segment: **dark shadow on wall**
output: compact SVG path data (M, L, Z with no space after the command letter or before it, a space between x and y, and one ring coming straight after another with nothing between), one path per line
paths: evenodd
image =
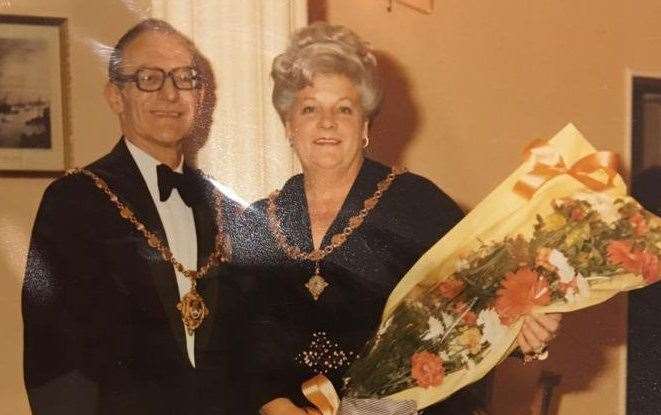
M419 111L411 93L410 81L403 67L392 55L382 51L375 51L378 64L379 75L383 86L384 95L381 109L374 119L370 128L370 145L367 151L368 156L389 165L401 165L406 147L413 141L419 129Z
M184 149L186 162L192 166L197 166L197 156L199 151L208 140L213 120L213 115L217 102L217 86L216 79L209 60L205 56L199 55L195 66L199 69L201 78L204 84L204 95L199 109L196 113L196 117L194 121L194 125L189 138L186 142Z
M402 65L391 55L384 51L374 51L378 62L378 69L384 92L384 97L381 109L372 122L370 129L370 144L366 152L367 156L389 165L402 165L406 147L413 140L419 129L419 112L411 94L410 81ZM308 22L328 21L328 0L308 0ZM365 39L368 43L370 39Z

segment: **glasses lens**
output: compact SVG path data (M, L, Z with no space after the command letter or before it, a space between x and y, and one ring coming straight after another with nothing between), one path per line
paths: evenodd
M138 88L144 91L155 91L161 88L163 84L165 75L163 71L155 69L139 69L136 74L136 80Z
M174 82L176 87L183 90L188 90L192 89L197 88L198 84L198 76L197 72L194 68L186 67L181 67L183 68L178 68L172 71L172 78Z

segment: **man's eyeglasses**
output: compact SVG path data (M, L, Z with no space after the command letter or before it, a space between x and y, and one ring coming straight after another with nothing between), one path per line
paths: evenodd
M161 90L168 76L171 78L175 87L180 90L190 90L198 88L201 84L197 69L190 67L178 67L166 73L163 69L157 68L142 68L137 70L134 74L130 75L117 74L114 78L114 81L123 82L135 82L138 89L145 92L153 92Z

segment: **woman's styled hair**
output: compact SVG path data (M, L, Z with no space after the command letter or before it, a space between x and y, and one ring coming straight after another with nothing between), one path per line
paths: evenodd
M275 58L272 65L271 75L274 81L272 103L284 122L287 117L298 91L311 84L315 75L343 75L349 78L359 91L362 108L368 119L374 115L381 101L381 90L376 71L377 62L369 47L368 43L359 38L356 34L344 26L318 22L299 30L293 35L286 51Z

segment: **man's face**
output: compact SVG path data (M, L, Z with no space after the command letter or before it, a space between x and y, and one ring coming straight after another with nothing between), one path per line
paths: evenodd
M201 89L183 90L177 89L170 77L166 77L163 87L159 91L146 92L139 89L135 82L126 82L119 85L110 85L107 92L112 109L119 115L122 133L137 145L148 151L153 150L158 152L166 148L181 149L182 140L190 131L193 125L195 114L202 97ZM167 73L176 68L189 67L194 63L192 53L182 39L175 35L149 31L141 34L124 49L121 71L121 75L134 75L137 70L145 68L158 68Z

